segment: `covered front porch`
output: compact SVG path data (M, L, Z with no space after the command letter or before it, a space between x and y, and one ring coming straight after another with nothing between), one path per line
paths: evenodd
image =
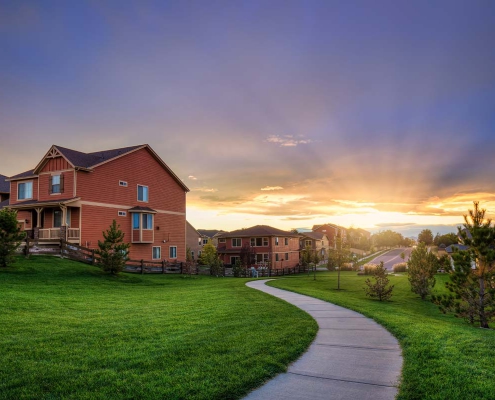
M76 199L69 199L69 200L53 202L32 202L14 205L10 207L18 211L18 221L21 227L26 233L28 238L40 242L51 242L63 240L71 243L80 244L80 223L81 211L80 207L73 204Z

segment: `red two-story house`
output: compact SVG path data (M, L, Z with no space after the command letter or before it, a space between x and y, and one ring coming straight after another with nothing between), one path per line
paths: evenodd
M53 145L34 169L8 178L10 185L10 208L18 210L18 220L31 238L41 241L48 241L61 238L91 248L97 248L98 240L103 240L102 232L108 228L115 219L125 234L125 240L131 244L130 259L185 260L186 242L186 193L190 190L147 144L135 146L91 153L85 153Z
M246 246L251 247L256 253L256 260L258 265L265 265L269 264L273 269L293 267L299 263L299 234L288 232L279 229L264 225L258 225L248 228L224 233L218 236L218 243L217 250L219 255L224 263L233 265L240 256L241 249Z

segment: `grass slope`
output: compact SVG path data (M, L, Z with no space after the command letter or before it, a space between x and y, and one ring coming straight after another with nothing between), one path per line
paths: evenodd
M403 370L403 378L398 395L398 399L495 399L495 331L475 328L452 316L442 315L436 306L427 301L423 301L411 291L407 276L391 277L391 282L395 285L394 294L390 302L381 302L366 298L363 288L366 276L357 276L355 272L341 272L341 287L346 290L337 291L337 273L333 272L317 273L317 280L307 276L289 277L270 282L272 286L305 294L328 301L358 311L380 323L398 338L403 350L404 363ZM444 282L449 278L445 275L437 275L436 292L444 291Z
M190 278L174 275L123 275L117 278L104 275L95 267L50 257L33 257L29 260L20 259L12 268L0 270L0 398L11 399L110 399L114 398L221 399L236 399L281 371L305 350L316 334L317 325L306 313L278 299L245 287L246 280L204 277Z

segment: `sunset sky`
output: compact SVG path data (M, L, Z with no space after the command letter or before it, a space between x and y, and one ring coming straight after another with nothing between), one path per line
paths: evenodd
M197 228L236 229L262 223L285 229L329 222L377 231L390 228L410 236L427 227L438 233L452 232L476 199L495 216L495 1L368 1L183 0L177 1L75 1L0 1L0 174L13 175L34 167L53 143L84 152L148 143L192 190L187 197L188 220Z

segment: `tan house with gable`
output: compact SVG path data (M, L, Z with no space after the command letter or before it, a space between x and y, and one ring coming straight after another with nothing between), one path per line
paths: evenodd
M323 260L327 259L330 246L329 244L329 240L326 234L321 232L301 232L300 235L300 249L301 251L307 248L311 249L312 251L316 251L320 258Z

